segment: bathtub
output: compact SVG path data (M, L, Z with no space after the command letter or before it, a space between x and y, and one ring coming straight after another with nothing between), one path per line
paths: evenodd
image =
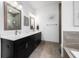
M79 43L72 43L70 44L66 44L64 47L64 49L70 58L79 58Z

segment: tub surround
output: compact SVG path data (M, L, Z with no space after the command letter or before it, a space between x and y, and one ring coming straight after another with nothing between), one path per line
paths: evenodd
M76 44L74 43L79 43L79 32L77 31L64 31L63 33L63 37L64 45L69 44L74 44L72 43Z

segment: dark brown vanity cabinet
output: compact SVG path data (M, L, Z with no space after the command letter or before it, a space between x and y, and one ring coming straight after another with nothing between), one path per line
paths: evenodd
M1 52L2 58L26 58L30 56L30 55L40 43L41 41L41 32L38 33L34 34L35 35L30 35L30 36L19 39L15 41L12 41L3 39L1 40L2 42L1 41L2 47L1 46L2 52L2 54Z
M15 47L15 55L14 53L15 57L16 58L24 58L29 56L29 52L28 54L29 50L30 44L29 40L30 41L29 37L26 37L19 40L16 40L14 44L15 45L14 49Z
M9 58L14 57L14 46L13 41L12 41L5 39L1 39L1 57L5 58Z
M41 41L41 32L39 33L34 35L35 46L37 47L38 45Z

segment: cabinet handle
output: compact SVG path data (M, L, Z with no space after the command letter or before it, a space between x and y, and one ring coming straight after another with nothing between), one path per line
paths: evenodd
M28 47L28 43L27 42L25 47L27 48Z
M6 46L9 48L13 47L13 45L9 44Z

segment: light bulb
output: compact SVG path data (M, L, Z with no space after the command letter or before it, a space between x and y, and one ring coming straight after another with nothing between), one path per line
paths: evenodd
M22 5L19 5L20 10L22 7Z
M14 2L14 5L17 6L19 4L16 2Z
M9 11L10 12L12 12L11 8Z

